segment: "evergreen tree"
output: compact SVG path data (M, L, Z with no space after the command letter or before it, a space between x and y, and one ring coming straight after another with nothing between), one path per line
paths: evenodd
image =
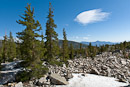
M0 40L0 46L1 44L0 51L0 63L2 60L2 40Z
M79 53L81 57L82 56L83 58L84 52L84 51L82 47L82 44L80 43Z
M2 43L2 62L8 61L8 47L9 49L8 44L8 38L6 34L4 37L4 39Z
M85 52L87 58L88 56L89 58L90 54L89 47L88 49L86 46L86 54Z
M123 43L120 43L120 50L124 50L124 48Z
M95 47L91 45L91 44L90 42L88 47L89 51L88 49L89 53L88 51L90 57L93 58L94 58L94 57L96 54L96 48Z
M19 40L17 40L16 43L16 58L21 59L22 55L21 54L21 47L20 49L21 45L20 47L21 44Z
M43 61L45 59L45 55L44 55L46 51L45 45L44 42L44 37L42 32L41 39L42 39L40 45L41 46L40 49L41 47L40 52L40 57Z
M2 59L2 48L0 46L0 62Z
M69 48L70 52L70 59L73 59L74 57L74 50L72 42L70 45L70 50Z
M23 24L21 25L25 26L25 28L22 32L18 32L17 35L17 36L19 39L20 41L21 39L20 47L20 51L22 52L20 52L22 56L22 60L23 58L26 62L26 66L32 70L32 71L28 76L24 76L25 78L29 77L29 76L38 78L44 74L45 72L45 67L44 69L42 65L41 56L42 58L44 54L41 54L41 50L44 53L45 52L41 46L41 44L40 40L37 39L40 37L44 37L37 32L41 32L39 31L42 30L41 25L38 20L36 21L35 22L34 15L34 9L31 10L31 7L29 3L27 7L26 6L25 14L22 15L25 17L20 16L23 20L16 21L18 22L16 23Z
M17 23L22 25L26 27L25 28L22 32L18 32L17 35L18 38L22 41L21 44L20 49L21 47L21 54L23 59L29 62L33 61L33 59L34 61L37 55L35 52L36 48L37 48L37 44L35 43L39 43L38 42L37 38L41 36L37 33L37 32L41 30L42 29L40 24L38 20L36 22L34 19L34 7L31 11L31 7L29 3L28 6L26 6L25 14L22 15L25 17L19 16L24 20L20 20L16 21Z
M54 17L53 13L53 9L51 3L49 3L49 13L47 17L48 21L47 19L46 28L46 38L45 36L46 39L45 46L47 50L46 54L47 58L47 61L55 60L54 59L58 54L59 53L58 50L59 52L58 45L58 37L57 39L58 34L55 32L54 28L56 28L57 27L55 23L54 22L53 16Z
M68 47L68 43L66 35L65 29L63 29L63 42L62 46L63 50L63 61L65 61L69 58Z
M9 48L8 49L8 53L9 61L13 61L14 58L16 58L16 42L15 44L14 39L12 35L12 32L10 32L10 36L8 42Z

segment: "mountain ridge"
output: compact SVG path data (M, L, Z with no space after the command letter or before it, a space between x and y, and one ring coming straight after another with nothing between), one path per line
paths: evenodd
M93 46L97 46L95 45L99 46L108 44L109 45L113 45L119 43L117 42L104 41L99 41L91 42L81 41L83 42L79 42L83 44L89 45L90 42L92 45Z

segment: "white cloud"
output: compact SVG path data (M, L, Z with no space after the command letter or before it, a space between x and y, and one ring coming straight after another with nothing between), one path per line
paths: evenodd
M79 42L83 41L87 41L90 37L86 36L88 37L86 37L74 36L73 37L69 37L68 40Z
M70 24L65 24L66 27L70 26L68 25Z
M77 36L74 38L79 39L79 37Z
M89 37L92 35L87 35Z
M73 20L80 23L84 25L91 23L96 23L94 22L102 21L109 16L110 13L104 12L103 13L101 9L93 9L95 10L91 10L83 12L77 15L77 17Z
M88 40L88 37L83 37L84 40Z
M2 39L4 39L3 36L0 36L0 39L4 40Z

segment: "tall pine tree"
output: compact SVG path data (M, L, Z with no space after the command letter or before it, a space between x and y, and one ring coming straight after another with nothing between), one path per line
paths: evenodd
M53 16L54 17L53 13L53 9L51 3L49 3L49 13L47 17L48 21L47 19L46 28L46 38L45 36L46 39L45 46L47 50L46 54L47 58L47 61L55 60L54 59L58 54L59 49L58 48L58 37L57 39L58 34L55 32L54 28L56 28L57 27L55 23L54 22Z
M16 58L21 59L22 55L21 54L21 44L19 40L17 40L16 43Z
M68 45L68 41L66 35L65 29L63 29L63 42L62 47L63 51L62 55L63 53L63 61L65 61L69 58Z
M14 39L12 35L12 32L10 32L10 36L8 41L9 45L8 43L9 46L8 51L9 49L8 53L9 61L13 61L14 58L16 58L16 42L15 44Z
M8 61L8 47L9 49L8 44L8 38L6 34L4 37L4 39L2 43L2 60L1 58L2 62L4 62Z
M46 51L45 44L44 43L44 39L43 32L41 36L40 49L40 57L43 61L45 59L45 55L44 55Z
M23 58L26 62L26 66L32 70L32 71L29 75L29 76L38 78L42 76L45 72L43 67L42 65L41 56L42 58L41 53L41 43L39 39L38 38L43 36L38 33L38 31L39 33L41 29L42 31L41 25L38 20L36 21L35 22L34 15L34 7L32 10L30 4L28 4L26 8L25 13L24 12L23 16L24 17L20 16L23 20L20 20L16 22L22 25L26 27L25 28L22 32L18 32L17 35L17 36L19 39L20 41L21 39L20 47L20 51L22 52L20 52L22 56L22 60ZM42 50L44 54L44 50L42 48ZM26 75L25 77L27 77Z
M37 33L37 32L41 30L41 28L42 30L41 25L38 20L36 21L35 22L34 15L34 7L32 10L30 5L29 3L27 7L26 5L26 9L24 14L22 15L24 16L19 16L24 20L20 20L16 21L17 23L22 25L26 27L25 28L22 32L18 32L17 35L18 38L22 41L21 46L22 50L21 48L21 54L23 59L29 62L35 60L35 59L37 56L36 51L35 53L37 46L36 42L37 44L38 42L37 38L41 36Z
M69 52L70 50L70 54L68 55L70 55L70 59L73 59L74 57L74 50L72 42L70 45Z

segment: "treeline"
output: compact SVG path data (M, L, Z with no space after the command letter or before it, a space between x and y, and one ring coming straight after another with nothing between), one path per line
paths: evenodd
M16 44L12 35L12 32L10 32L9 38L6 34L4 37L4 40L2 42L2 46L0 48L0 62L11 61L13 61L14 58L16 58L16 52L17 48L16 50Z
M108 51L113 51L117 49L125 50L126 47L129 47L130 43L126 42L120 44L112 45L104 45L99 47L97 46L92 46L91 43L86 47L83 47L82 43L81 45L80 43L80 48L74 48L72 43L69 46L68 42L66 32L64 28L63 29L63 40L62 47L59 47L58 40L58 35L55 30L56 27L57 29L57 26L54 21L53 16L54 18L53 9L51 3L49 3L49 12L47 17L46 28L45 37L43 34L43 29L39 21L37 20L35 20L34 13L34 8L31 8L31 6L29 3L26 7L26 9L23 15L19 17L22 19L15 21L19 24L25 27L22 32L17 32L17 40L14 40L11 31L9 37L6 35L5 34L4 39L2 42L2 46L0 49L0 61L3 62L14 61L14 59L17 59L24 60L24 64L23 62L24 67L26 67L27 71L30 70L32 71L22 73L18 76L20 79L20 81L24 81L28 80L33 77L38 78L39 78L48 71L47 67L46 67L42 65L43 61L45 61L50 64L55 65L53 64L62 65L62 63L67 63L67 60L81 57L85 58L88 57L94 58L96 54L103 53L101 52Z

